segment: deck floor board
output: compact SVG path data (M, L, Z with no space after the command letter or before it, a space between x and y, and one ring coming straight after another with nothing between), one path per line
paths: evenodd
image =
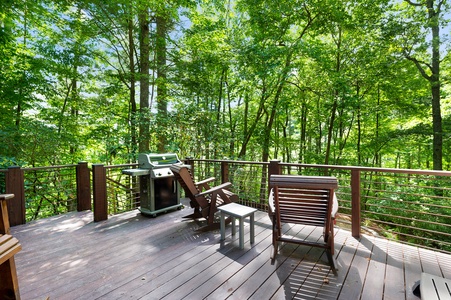
M271 222L266 212L257 212L255 220L255 244L249 245L249 221L245 222L245 246L243 250L239 249L238 234L231 237L231 229L227 228L225 241L220 241L219 229L203 233L196 230L206 223L182 218L192 212L188 207L152 218L141 215L138 210L109 217L106 221L94 223L92 212L76 212L37 221L11 228L12 234L20 240L23 250L15 256L22 300L33 299L151 299L385 299L418 299L412 292L412 286L420 277L423 271L448 278L451 274L451 256L444 254L397 243L365 235L358 241L345 229L337 228L335 232L335 254L339 276L334 276L327 263L327 259L322 249L290 244L281 244L275 263L271 265L270 254L272 249ZM283 227L287 234L305 236L314 239L321 239L321 230L297 225L292 227Z

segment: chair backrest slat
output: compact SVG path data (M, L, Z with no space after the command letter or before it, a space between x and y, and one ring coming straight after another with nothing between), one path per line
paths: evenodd
M282 223L291 223L318 226L326 226L329 219L328 217L331 213L333 197L333 190L338 187L337 180L335 177L323 176L304 176L282 175L272 175L270 179L270 187L274 189L274 200L276 209L277 219Z
M274 263L275 257L278 251L278 242L281 241L291 243L302 244L325 248L333 273L337 275L334 259L333 260L334 248L333 219L332 214L334 198L334 191L338 186L338 182L335 177L325 176L308 176L286 175L271 175L270 180L270 191L269 201L270 213L273 223L273 246L272 263ZM284 223L298 224L312 226L323 227L323 233L324 243L317 240L308 240L308 237L304 238L285 236L282 227Z
M199 194L200 192L198 188L195 184L193 177L190 171L186 165L172 165L170 168L178 182L185 192L186 197L187 197L194 203L198 203L202 208L208 206L208 200L203 197L196 197L195 195Z

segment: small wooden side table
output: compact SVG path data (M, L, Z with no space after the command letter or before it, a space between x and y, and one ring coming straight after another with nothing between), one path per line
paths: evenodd
M230 203L225 205L218 207L218 209L221 213L220 227L221 235L221 240L225 240L225 215L229 215L231 217L232 225L232 235L236 235L235 220L237 217L239 220L239 241L240 249L244 249L244 219L249 216L250 218L250 243L253 244L255 239L254 218L254 214L258 209L249 207L235 203Z

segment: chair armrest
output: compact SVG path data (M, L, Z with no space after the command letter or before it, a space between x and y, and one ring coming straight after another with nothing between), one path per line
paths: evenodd
M9 234L10 232L10 225L8 217L7 200L14 198L14 194L0 194L0 235L5 234Z
M334 191L333 198L332 209L331 213L331 217L334 219L336 214L338 211L338 200L335 192Z
M198 194L194 195L195 197L208 195L221 190L223 189L227 189L229 187L233 185L229 182L227 182L222 184L211 188L205 191Z
M273 189L271 189L268 201L269 207L269 213L270 215L274 215L275 213L274 196L274 194Z
M215 179L215 177L212 177L205 179L201 181L197 182L194 183L198 190L201 192L208 190L211 188L209 184L209 183L214 181Z
M215 180L215 177L211 177L206 179L205 179L201 181L193 183L196 185L196 186L211 182Z
M0 200L6 200L14 198L14 194L0 194Z

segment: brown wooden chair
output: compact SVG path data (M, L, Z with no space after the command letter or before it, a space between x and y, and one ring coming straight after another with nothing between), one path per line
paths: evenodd
M0 299L20 299L19 288L14 257L14 255L21 250L21 246L18 240L10 234L10 227L6 200L14 198L14 194L1 194L0 197Z
M278 242L286 242L324 248L333 272L336 276L337 273L333 256L334 252L334 212L339 207L337 202L333 208L334 196L334 190L339 186L336 177L321 176L271 175L270 180L269 214L273 222L273 250L271 257L273 264L278 251ZM324 227L323 235L324 241L319 240L312 240L289 236L285 236L282 230L282 225L286 223Z
M208 227L213 228L214 223L219 226L219 223L214 221L214 215L217 211L217 207L221 205L238 201L239 199L237 195L228 190L232 185L230 182L224 183L217 186L211 187L210 183L216 179L213 177L197 182L195 182L188 166L186 165L171 165L171 170L185 192L186 197L190 198L190 206L194 209L194 213L185 217L194 219L201 218L206 218L208 225Z

